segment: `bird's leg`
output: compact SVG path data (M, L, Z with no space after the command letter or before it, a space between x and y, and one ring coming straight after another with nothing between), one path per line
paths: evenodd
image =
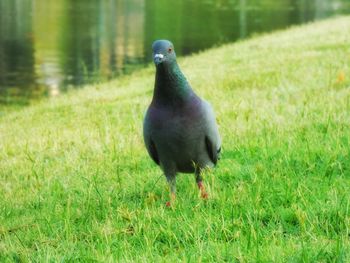
M203 199L207 199L208 198L208 194L205 189L204 185L202 181L201 170L200 168L196 168L195 174L196 180L196 182L201 194L201 196Z
M170 207L174 204L176 196L176 180L175 175L166 175L167 181L169 185L170 195L170 201L166 202L166 206L169 207Z

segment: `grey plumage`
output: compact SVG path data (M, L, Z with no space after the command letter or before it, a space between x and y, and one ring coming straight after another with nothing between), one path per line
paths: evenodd
M175 196L175 177L178 172L187 173L195 173L197 183L202 193L202 197L206 197L206 193L202 184L201 170L206 167L211 167L215 166L219 158L221 146L221 142L213 110L209 103L198 97L193 90L182 73L176 61L176 57L173 45L170 41L164 40L159 40L154 42L153 47L153 54L156 67L156 74L153 98L144 119L143 131L144 139L147 150L153 161L161 167L169 183L173 199Z

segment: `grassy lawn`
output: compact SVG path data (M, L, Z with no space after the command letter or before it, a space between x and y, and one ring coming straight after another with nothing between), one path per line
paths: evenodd
M40 262L139 261L170 261L289 262L350 262L350 17L342 17L253 38L249 40L212 49L190 57L179 59L179 64L197 93L211 102L215 110L223 139L223 156L216 169L207 173L204 180L211 196L207 202L200 200L193 175L179 174L177 182L177 202L174 209L166 208L164 204L168 197L167 184L159 169L147 155L142 138L142 118L153 93L154 71L153 66L108 83L92 86L18 110L0 114L0 262Z

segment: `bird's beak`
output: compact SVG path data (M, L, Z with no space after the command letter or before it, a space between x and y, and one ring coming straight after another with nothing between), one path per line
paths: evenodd
M164 55L162 54L158 53L154 55L154 63L157 65L163 62L164 58Z

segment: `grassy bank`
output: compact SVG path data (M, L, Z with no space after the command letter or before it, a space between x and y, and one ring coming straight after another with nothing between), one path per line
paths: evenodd
M350 260L350 37L350 17L343 17L291 29L210 50L188 58L179 59L179 63L197 93L209 100L215 109L223 139L223 156L217 168L205 176L205 181L211 197L206 203L199 199L193 176L181 174L178 178L178 199L174 211L163 206L168 194L165 180L147 155L142 138L142 117L152 95L154 71L151 67L109 83L89 87L46 102L0 116L0 261L90 261L113 262L117 259L144 261L188 260L193 261L222 260L244 262L260 261L325 262Z

